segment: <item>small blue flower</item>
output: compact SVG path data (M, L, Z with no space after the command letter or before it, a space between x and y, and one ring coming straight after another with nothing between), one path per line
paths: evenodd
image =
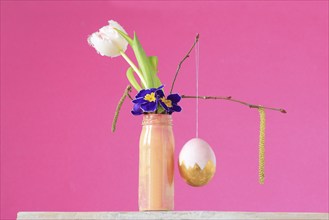
M133 115L139 115L144 113L145 112L155 112L157 108L159 99L163 97L164 95L162 91L163 86L161 86L158 88L144 89L139 91L135 98L132 102L134 103L133 110L131 111Z
M183 109L177 104L181 99L181 96L177 94L171 94L167 96L167 99L164 95L162 91L161 91L163 95L159 100L160 103L163 108L170 114L172 114L174 112L179 112Z

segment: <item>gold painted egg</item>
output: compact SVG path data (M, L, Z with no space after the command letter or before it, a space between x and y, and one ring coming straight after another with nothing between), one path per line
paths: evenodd
M193 138L185 144L180 152L179 157L179 171L182 178L190 185L195 187L200 186L206 185L213 177L216 171L216 158L214 153L212 149L209 144L205 141L199 138Z

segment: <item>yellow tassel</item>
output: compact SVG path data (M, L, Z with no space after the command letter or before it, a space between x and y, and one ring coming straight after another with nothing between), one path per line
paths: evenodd
M266 127L265 113L264 108L260 107L258 109L260 116L260 124L259 143L259 182L260 184L264 184L264 180L265 176L264 172L265 164L265 125Z

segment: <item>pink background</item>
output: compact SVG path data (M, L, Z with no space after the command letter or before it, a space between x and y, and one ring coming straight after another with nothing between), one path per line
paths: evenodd
M114 135L110 131L111 123L117 102L128 83L124 73L128 67L122 58L112 59L100 56L87 43L87 36L105 25L110 18L118 21L131 36L135 30L148 55L157 55L159 59L160 78L169 89L178 63L192 45L196 33L200 33L200 95L229 95L252 103L285 108L289 114L267 111L266 161L266 185L258 185L258 136L259 118L257 110L227 101L200 101L200 136L212 146L217 156L217 172L211 184L201 188L188 187L175 172L175 210L182 210L328 212L328 1L271 1L167 2L45 1L1 1L1 219L14 219L18 211L134 211L138 209L138 143L141 126L141 118L130 115L131 103L125 102L118 124L118 130ZM184 143L195 136L195 100L182 100L183 113L173 115L176 144L176 158ZM191 58L184 63L175 88L176 93L195 95L195 56L193 52ZM127 53L132 56L130 48Z

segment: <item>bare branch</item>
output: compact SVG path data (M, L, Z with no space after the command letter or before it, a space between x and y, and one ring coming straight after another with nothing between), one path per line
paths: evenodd
M194 42L192 46L188 52L181 61L178 65L174 79L172 83L171 89L170 90L170 94L172 94L173 89L176 79L181 68L181 66L186 59L189 58L191 52L195 46L199 39L199 34L197 34Z
M192 98L197 99L195 98L202 99L219 99L226 100L239 103L247 106L251 108L255 108L259 109L260 108L272 110L276 111L280 111L282 113L287 113L287 111L285 109L279 108L268 107L260 105L251 104L246 102L235 99L231 99L233 98L230 96L194 96L182 95L182 98Z

